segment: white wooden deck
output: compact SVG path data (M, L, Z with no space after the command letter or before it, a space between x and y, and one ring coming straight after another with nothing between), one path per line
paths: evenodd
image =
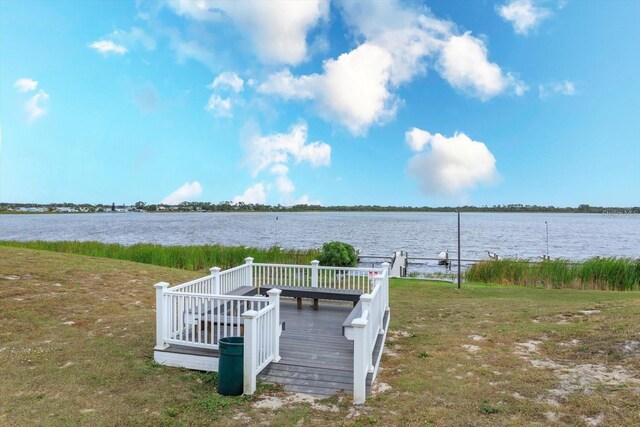
M218 343L222 337L244 335L244 394L254 394L257 380L284 385L285 390L320 396L329 396L341 391L354 395L354 404L364 403L379 366L390 318L388 300L388 263L379 269L320 267L315 260L308 266L264 264L254 264L252 258L246 258L246 264L223 271L214 266L209 276L171 287L165 282L156 283L156 344L153 358L159 364L209 371L218 371ZM250 296L263 287L268 296ZM302 298L303 306L299 309L295 298ZM315 310L312 301L320 305Z

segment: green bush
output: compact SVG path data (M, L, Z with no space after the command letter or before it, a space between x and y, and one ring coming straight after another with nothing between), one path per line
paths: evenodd
M356 252L352 245L337 241L323 244L320 256L318 259L320 261L320 265L325 266L350 267L354 267L357 265L358 259Z

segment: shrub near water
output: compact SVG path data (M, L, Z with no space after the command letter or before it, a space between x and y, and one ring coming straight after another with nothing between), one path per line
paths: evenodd
M494 283L533 286L544 286L552 288L568 288L627 291L632 290L640 290L640 259L622 258L593 258L580 263L576 263L561 259L532 262L525 260L519 260L507 259L484 261L470 267L465 274L466 280L488 283Z
M14 241L0 241L0 245L52 251L124 260L175 268L190 270L200 270L216 266L226 269L245 263L245 257L253 257L255 262L293 264L307 264L319 255L317 250L294 250L275 247L265 249L246 247L228 247L217 245L185 246L166 246L154 244L137 244L129 246L118 244L108 244L91 241L87 242L67 241L48 242L44 241L19 242Z
M355 267L358 261L358 257L353 246L342 242L335 241L333 242L323 244L322 250L318 259L321 266L351 267Z

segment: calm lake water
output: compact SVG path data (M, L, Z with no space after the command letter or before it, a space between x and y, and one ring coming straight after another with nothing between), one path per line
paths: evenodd
M407 250L410 256L435 257L440 251L449 250L452 255L456 253L457 238L456 215L452 213L329 213L177 213L150 214L146 213L61 214L43 215L0 215L0 240L94 240L103 242L128 244L147 242L169 245L214 244L267 247L277 244L286 248L319 248L323 242L338 240L351 243L366 255L389 255L395 250ZM545 221L548 221L549 253L551 257L582 259L597 256L617 256L640 257L640 215L557 214L491 213L464 213L461 220L462 258L487 258L487 251L495 252L501 257L540 258L546 251L546 236Z

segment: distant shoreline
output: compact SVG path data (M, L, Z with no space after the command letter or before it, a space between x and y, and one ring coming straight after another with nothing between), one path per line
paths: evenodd
M29 203L0 203L0 214L105 213L170 213L183 212L206 213L251 212L262 213L313 212L436 212L453 213L457 212L500 213L581 213L621 215L629 215L640 214L640 207L605 207L583 204L576 207L562 207L514 204L487 206L431 207L362 205L342 206L298 205L291 206L250 204L223 202L216 204L205 202L184 202L179 205L147 204L140 201L133 205L80 204L64 203L41 204Z

